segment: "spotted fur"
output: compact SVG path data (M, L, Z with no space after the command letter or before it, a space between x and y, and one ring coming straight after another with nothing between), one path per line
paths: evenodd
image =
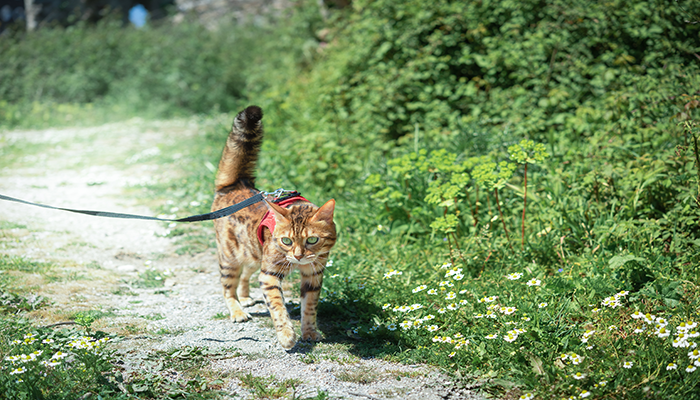
M283 348L290 349L295 345L297 338L285 306L282 289L282 280L295 268L301 272L301 336L303 340L320 340L321 336L317 329L316 314L318 300L323 281L323 273L330 251L336 240L336 231L333 219L335 201L331 199L320 208L306 201L296 201L285 209L273 203L257 203L228 217L214 220L221 280L225 300L233 322L244 322L252 317L242 307L254 304L250 296L249 281L254 272L260 267L259 281L261 289L275 327L278 339ZM262 110L256 106L250 106L236 116L223 151L215 183L216 189L212 210L221 209L241 201L256 194L254 171L263 137ZM276 224L274 234L265 228L263 234L263 245L258 240L256 230L268 209L273 213Z

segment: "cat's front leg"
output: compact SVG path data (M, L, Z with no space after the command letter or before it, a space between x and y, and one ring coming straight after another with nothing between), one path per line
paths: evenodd
M259 278L260 285L262 292L276 331L278 340L282 347L286 349L291 349L296 343L296 337L291 320L284 304L281 282L285 275L281 270L269 265L263 264Z
M322 286L324 267L318 268L312 264L300 267L301 279L301 324L302 340L321 341L322 335L318 332L316 320L318 303Z

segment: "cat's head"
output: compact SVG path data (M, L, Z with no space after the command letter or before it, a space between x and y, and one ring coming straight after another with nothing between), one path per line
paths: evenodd
M336 241L336 231L333 216L336 201L332 199L319 208L311 204L302 204L294 205L287 209L273 203L267 203L274 216L276 225L272 237L273 244L284 256L286 260L293 264L312 264L320 257L327 255Z

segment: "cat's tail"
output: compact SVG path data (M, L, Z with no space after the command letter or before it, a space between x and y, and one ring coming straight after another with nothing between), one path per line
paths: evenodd
M254 171L263 137L263 128L262 121L263 113L261 108L257 106L249 106L235 117L232 128L221 157L215 181L216 190L218 191L232 185L241 180L247 180L253 186L255 178Z

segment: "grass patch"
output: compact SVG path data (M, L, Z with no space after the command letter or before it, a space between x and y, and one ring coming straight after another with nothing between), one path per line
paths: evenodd
M299 379L286 379L282 381L277 380L275 376L263 377L255 376L249 373L237 375L243 387L244 387L252 391L254 398L265 399L274 399L281 398L287 395L288 391L294 393L296 386L302 383Z

